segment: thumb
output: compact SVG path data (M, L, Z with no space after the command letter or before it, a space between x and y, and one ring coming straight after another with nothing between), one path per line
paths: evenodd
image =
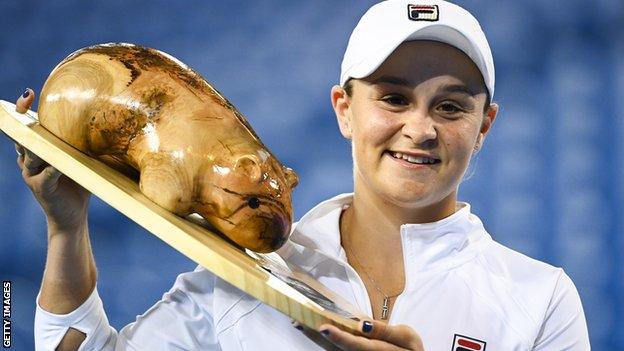
M42 181L45 187L50 191L55 189L58 185L59 178L63 175L63 174L54 167L52 166L46 166L42 172Z
M35 94L33 90L29 88L27 88L24 92L18 99L16 103L16 108L15 108L18 113L26 113L30 108L34 100L35 96Z

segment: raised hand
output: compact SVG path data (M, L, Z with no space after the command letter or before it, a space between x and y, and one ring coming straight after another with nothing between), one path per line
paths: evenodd
M418 335L411 327L404 325L389 325L383 322L374 320L370 321L362 321L361 326L362 333L367 337L355 335L328 324L323 325L316 331L306 328L294 321L293 325L320 346L327 350L362 351L400 351L398 350L424 351L424 347L421 339Z
M32 192L44 211L48 221L48 226L60 232L75 232L84 225L87 215L87 209L90 193L85 189L48 164L36 155L17 143L15 147L18 154L17 163L22 173L23 179ZM28 89L18 99L16 103L16 112L25 113L33 103L35 96L35 91Z

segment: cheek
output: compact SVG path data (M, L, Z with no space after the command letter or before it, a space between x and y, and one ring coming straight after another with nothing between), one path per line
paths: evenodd
M378 111L369 111L365 112L361 111L354 120L352 135L353 144L356 150L367 149L371 147L376 147L384 145L393 138L399 128L397 126L396 118L394 119Z
M457 126L457 128L447 129L444 138L445 149L449 152L450 159L453 163L457 163L461 166L467 167L467 165L473 153L478 131L472 124L465 123Z

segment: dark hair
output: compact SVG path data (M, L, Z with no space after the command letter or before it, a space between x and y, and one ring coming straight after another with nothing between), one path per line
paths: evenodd
M347 96L352 97L353 91L352 78L349 78L345 83L343 87L344 91L346 92ZM483 113L486 114L491 103L491 97L488 89L486 87L486 102L485 104Z
M346 93L348 97L352 97L353 90L352 79L354 78L349 78L344 84L343 88Z

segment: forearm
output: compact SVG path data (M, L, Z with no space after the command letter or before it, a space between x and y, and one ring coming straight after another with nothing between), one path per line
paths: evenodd
M48 251L39 300L40 307L49 312L57 314L65 314L74 310L85 301L93 290L97 279L97 274L89 238L87 222L85 218L85 222L74 230L61 229L56 225L48 224Z

